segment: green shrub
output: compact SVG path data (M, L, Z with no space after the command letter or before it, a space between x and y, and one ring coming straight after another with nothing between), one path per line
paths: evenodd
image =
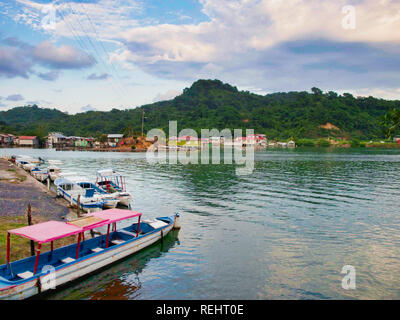
M134 145L132 145L131 148L132 151L136 149L136 146Z
M295 139L296 146L302 147L300 146L307 147L313 147L315 146L315 142L311 139L297 139L296 141Z
M324 139L320 139L316 141L316 144L320 147L329 147L331 145L329 141L330 140Z

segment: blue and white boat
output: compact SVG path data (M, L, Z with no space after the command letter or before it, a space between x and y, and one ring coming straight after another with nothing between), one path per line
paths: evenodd
M92 212L102 210L104 205L104 201L99 197L94 195L94 189L86 190L75 183L66 178L59 178L54 181L54 184L57 188L57 196L61 196L66 200L72 205L77 205L78 200L78 196L80 196L79 207L86 212Z
M69 180L75 183L83 189L86 190L94 190L94 197L96 197L102 200L103 202L103 208L105 209L109 209L114 208L118 205L119 201L113 194L110 194L106 192L102 189L97 186L93 183L89 181L89 179L82 177L68 177L68 181Z
M45 180L49 178L49 173L47 169L41 169L38 167L36 167L31 170L31 175L36 179L39 181L44 182Z
M128 210L111 209L89 214L82 218L70 222L49 221L7 231L7 254L6 264L0 265L0 300L14 300L28 298L42 293L48 290L53 289L105 267L138 251L153 244L164 237L174 228L180 228L179 221L179 214L141 222L141 213ZM11 235L23 237L37 242L37 255L11 262L10 257ZM53 242L74 235L78 236L77 242L73 244L54 249ZM107 228L107 232L93 238L85 237L85 233L96 228ZM117 229L117 223L136 217L138 221L123 228ZM50 251L41 253L42 245L50 242L51 247Z
M125 177L120 174L112 169L103 169L97 171L96 185L100 187L104 191L109 194L111 194L116 197L119 201L119 203L125 206L130 206L130 204L132 197L130 193L126 191L126 186Z

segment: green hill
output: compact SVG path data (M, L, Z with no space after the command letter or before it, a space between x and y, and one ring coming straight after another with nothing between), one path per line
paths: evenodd
M44 109L36 107L19 107L6 111L0 112L0 123L21 134L49 131L60 131L68 135L95 136L104 133L114 133L126 130L140 132L141 128L142 108L146 112L145 131L155 128L163 128L168 135L168 120L178 120L178 129L192 128L199 132L201 128L216 129L252 128L258 133L264 133L270 138L312 138L332 136L362 139L383 138L384 134L381 124L381 119L389 109L399 107L400 101L391 101L369 97L354 97L350 94L339 95L332 91L324 93L319 88L312 88L312 92L293 92L259 95L245 91L239 91L235 87L217 80L198 80L189 88L184 89L183 93L171 100L159 102L132 109L120 110L114 109L108 112L92 111L70 115L54 109ZM327 123L333 124L322 128Z

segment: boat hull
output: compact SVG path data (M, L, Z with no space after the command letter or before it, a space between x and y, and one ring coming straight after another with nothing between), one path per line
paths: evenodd
M55 279L55 286L59 286L91 273L139 251L153 244L169 233L173 227L174 223L173 221L166 226L148 234L109 248L105 249L99 253L95 253L85 257L80 258L76 261L57 268L54 273L34 278L23 283L6 288L0 289L0 300L19 300L28 298L51 289L52 288L48 288L49 279Z

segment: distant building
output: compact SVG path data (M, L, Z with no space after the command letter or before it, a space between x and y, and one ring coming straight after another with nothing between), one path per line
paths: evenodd
M124 135L122 134L108 134L107 137L107 141L109 146L112 147L116 147L118 143L122 140Z
M39 140L37 136L19 136L16 140L16 144L23 147L32 147L34 148L39 147Z
M287 147L290 148L295 148L295 142L292 140L291 140L287 142Z
M90 148L94 146L94 138L78 137L74 137L74 146L77 147Z
M65 136L61 133L55 132L51 132L47 137L47 141L46 143L48 148L51 148L64 147L68 145L68 141L66 136Z
M397 136L393 138L393 142L400 143L400 137L398 136Z
M13 145L15 138L15 136L11 134L0 134L0 145L3 146L9 146Z
M242 142L242 146L247 146L262 147L266 147L267 145L267 139L265 135L259 134L253 134L245 137L237 137L235 140L236 144L237 143L241 141Z

